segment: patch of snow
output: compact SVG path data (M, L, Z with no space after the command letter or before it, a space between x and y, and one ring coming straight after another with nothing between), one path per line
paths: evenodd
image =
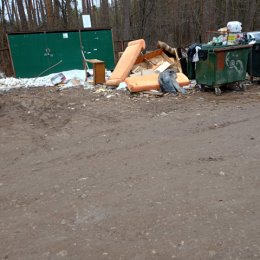
M0 78L0 91L8 91L12 89L26 88L41 87L45 87L54 86L51 80L52 77L58 74L58 73L54 73L49 75L41 77L35 78L16 78L12 77L6 78ZM59 73L63 73L66 78L65 84L63 84L62 89L70 88L76 86L84 86L85 82L86 75L84 70L69 70L71 71L67 71L59 72ZM106 77L109 77L111 75L111 71L106 71ZM93 75L93 71L92 69L88 69L88 73L92 75Z

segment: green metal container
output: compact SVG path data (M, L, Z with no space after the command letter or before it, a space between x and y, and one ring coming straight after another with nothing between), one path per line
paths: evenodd
M248 58L249 51L252 46L250 45L221 46L203 45L201 50L209 52L206 60L200 60L196 65L196 80L198 84L212 88L215 88L216 95L221 93L220 86L242 81L246 80L246 74ZM245 87L241 85L242 89Z
M247 69L248 74L252 77L260 77L260 42L256 42L253 46L250 53L249 52L249 57Z
M190 80L194 80L196 78L195 75L195 63L194 63L191 61L187 61L187 75Z
M20 33L12 33L8 34L8 39L13 66L14 72L16 77L34 77L47 75L52 73L75 69L83 69L83 63L82 50L87 59L99 59L104 61L107 69L114 69L114 49L111 29L83 29L83 30L48 32Z

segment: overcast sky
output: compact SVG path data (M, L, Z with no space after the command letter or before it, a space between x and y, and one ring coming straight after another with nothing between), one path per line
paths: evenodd
M99 6L100 2L100 0L95 0L93 1L96 6ZM82 5L82 0L77 0L78 2L79 7L83 6ZM109 2L110 2L110 1L109 0Z

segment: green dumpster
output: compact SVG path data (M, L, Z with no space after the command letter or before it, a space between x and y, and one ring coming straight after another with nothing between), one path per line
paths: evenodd
M251 81L253 81L253 77L260 77L260 43L258 40L253 46L250 53L249 52L249 57L248 62L247 71L251 78Z
M191 61L188 60L187 63L187 75L190 80L196 79L195 78L195 63Z
M197 62L196 67L196 78L197 84L200 84L202 88L205 87L214 88L216 94L221 94L221 90L220 87L226 85L238 82L242 82L246 79L246 75L248 58L249 51L252 46L250 45L218 46L206 45L202 45L201 51L206 52L206 59ZM241 83L239 88L244 89L244 84Z

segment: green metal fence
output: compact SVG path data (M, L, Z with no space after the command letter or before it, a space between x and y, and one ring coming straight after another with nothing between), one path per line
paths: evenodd
M46 75L51 73L75 69L83 69L82 56L82 50L87 59L97 58L104 61L107 69L114 69L114 49L111 29L82 29L84 30L70 31L46 32L22 33L12 33L8 34L8 38L14 71L16 77L36 77L40 75Z

